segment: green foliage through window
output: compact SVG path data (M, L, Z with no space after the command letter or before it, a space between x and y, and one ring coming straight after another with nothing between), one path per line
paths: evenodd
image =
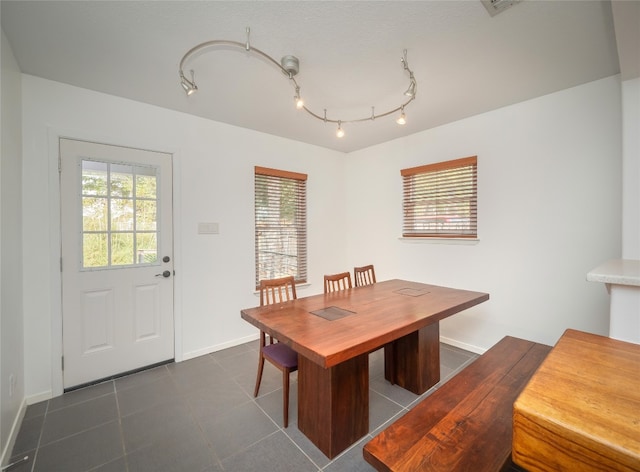
M158 169L152 166L142 166L83 160L82 165L82 261L83 268L98 268L116 266L128 266L142 264L154 264L157 260L158 235L157 230L158 199L157 195Z

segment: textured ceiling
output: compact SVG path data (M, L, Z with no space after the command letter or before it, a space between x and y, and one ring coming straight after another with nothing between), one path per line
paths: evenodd
M524 0L492 18L478 1L122 1L2 1L0 14L3 29L21 69L25 73L300 141L347 152L401 137L473 115L620 73L611 3L595 1L546 1ZM307 106L321 115L326 108L328 118L348 120L369 116L373 105L377 114L402 103L409 80L400 63L403 50L408 49L408 62L418 82L418 97L406 108L407 125L396 125L394 116L344 126L345 138L335 138L335 125L324 123L296 110L293 104L294 90L286 77L273 65L240 49L216 48L197 55L185 65L195 71L199 92L187 98L179 85L178 66L183 55L197 43L217 39L246 42L245 27L251 27L250 44L278 60L285 55L296 55L300 61L300 73L296 77Z

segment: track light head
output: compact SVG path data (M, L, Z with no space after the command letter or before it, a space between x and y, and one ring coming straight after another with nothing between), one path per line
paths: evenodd
M197 84L196 86L194 76L194 72L195 71L191 70L191 80L187 79L181 71L180 77L181 79L181 85L185 92L188 97L198 90Z
M403 95L414 98L416 94L417 84L415 78L413 77L413 73L411 73L410 76L410 84L408 88Z
M298 86L296 86L296 94L294 98L294 99L296 106L297 109L302 109L304 106L304 101L300 95L300 87Z
M401 112L400 116L396 119L397 124L401 125L405 125L406 123L406 116L404 112L404 106L401 107Z

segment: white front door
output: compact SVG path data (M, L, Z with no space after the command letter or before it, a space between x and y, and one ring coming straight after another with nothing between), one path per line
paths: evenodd
M66 389L173 359L174 354L172 205L172 158L169 154L60 138L61 227L62 255L63 384Z

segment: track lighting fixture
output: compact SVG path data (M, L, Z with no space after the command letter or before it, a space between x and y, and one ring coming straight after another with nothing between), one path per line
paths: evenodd
M325 108L323 115L317 114L307 107L300 93L300 86L295 78L299 71L299 61L297 57L289 55L284 56L279 63L269 55L258 49L251 46L249 41L250 29L246 27L246 43L227 40L213 40L199 44L189 50L181 59L179 69L180 83L188 97L198 90L194 76L195 71L191 70L191 81L184 76L184 65L191 57L206 49L222 46L230 47L237 47L261 57L269 62L282 72L294 86L295 93L294 100L297 109L303 110L313 117L324 122L337 124L336 136L340 138L345 134L342 124L370 121L400 112L400 116L395 121L402 126L406 123L406 117L403 108L416 98L417 82L412 71L408 65L406 48L401 59L404 71L409 75L409 87L403 94L409 98L396 107L388 111L376 114L375 107L371 107L371 114L365 117L349 120L345 120L327 117L327 112Z

